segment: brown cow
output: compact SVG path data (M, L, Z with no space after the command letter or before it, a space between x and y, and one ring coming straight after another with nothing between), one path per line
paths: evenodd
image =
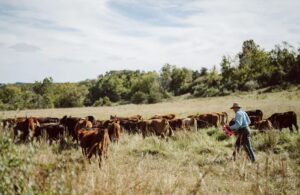
M202 114L198 116L198 119L206 122L211 126L215 126L217 129L219 122L219 115L217 114Z
M274 128L279 129L281 132L282 130L282 128L289 128L290 132L293 132L293 125L296 129L298 133L299 129L299 128L297 124L297 114L293 111L287 111L289 112L280 113L276 113L272 114L272 116L267 119L270 120Z
M260 120L260 116L249 116L249 118L251 122L249 125L250 126L254 126L255 124L256 123L262 120L261 118Z
M25 119L25 121L23 121L21 120L17 122L15 127L14 128L14 141L18 135L18 132L20 132L22 133L20 139L20 141L25 142L28 140L30 132L31 129L34 135L34 133L37 127L41 126L40 125L37 119L32 117L28 117L30 118Z
M148 132L148 125L149 125L151 121L149 120L142 120L137 122L137 127L142 133L143 137L144 137L148 134L147 130Z
M186 118L195 118L197 121L197 128L200 129L207 128L213 125L211 123L210 120L207 120L207 117L200 117L202 118L198 117L201 115L199 114L193 114L195 115L190 115Z
M71 137L72 135L73 141L78 140L77 133L75 131L75 127L78 122L81 118L68 116L64 116L61 120L60 118L60 124L64 125L66 129L66 130Z
M189 131L193 129L195 131L197 131L198 127L197 126L197 119L193 118L184 118L186 119L182 119L184 129L189 130Z
M129 133L137 133L139 128L138 127L138 121L128 120L121 120L120 123L121 127L127 131Z
M3 120L3 128L11 128L13 127L19 122L25 121L27 118L25 117L19 117L15 118L8 118Z
M92 121L91 123L89 120L85 119L80 119L75 126L75 129L74 129L77 136L78 136L78 131L81 129L86 128L84 129L89 129L93 127Z
M118 143L121 135L122 129L121 131L121 127L119 121L114 122L116 121L113 122L108 125L108 129L109 137L111 142L115 142Z
M112 116L111 114L110 119L113 120L130 120L135 121L142 120L142 116L140 115L136 115L129 117L119 117L115 115L116 116Z
M251 110L245 111L249 117L254 116L258 118L258 121L261 121L263 118L263 112L261 110L257 109L258 110Z
M184 128L183 120L181 119L171 119L173 120L169 120L169 124L170 126L173 130L182 129Z
M39 139L42 135L46 135L46 138L49 140L50 144L51 145L53 141L57 141L58 140L63 136L65 129L63 125L53 124L49 124L51 125L44 125L36 128L35 133L34 131L33 137L37 138L38 141Z
M78 132L78 137L80 145L82 149L82 152L84 156L87 156L88 152L88 151L93 145L95 141L95 135L98 133L99 129L100 128L95 128L93 129L88 130L84 129L80 129Z
M60 119L58 118L44 117L37 117L37 121L38 120L40 124L49 123L59 123Z
M268 120L262 120L254 123L255 128L261 130L259 131L269 130L273 129L272 123Z
M150 134L154 134L161 137L161 138L165 138L167 134L168 135L171 136L173 135L173 131L170 127L169 123L167 119L163 118L164 119L154 119L148 122L146 127L146 131L143 131L143 137L150 133Z
M99 167L101 168L102 161L103 157L107 159L108 158L108 154L109 136L108 129L100 129L96 135L95 134L95 139L92 141L94 141L92 147L89 149L87 157L89 161L93 155L97 155L98 153L99 161Z
M169 114L165 115L155 115L149 119L165 119L170 120L175 119L176 115L174 114Z

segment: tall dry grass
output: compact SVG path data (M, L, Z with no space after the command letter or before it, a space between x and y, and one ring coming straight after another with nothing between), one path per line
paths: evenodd
M45 141L39 143L35 142L24 145L16 145L19 155L23 157L30 156L30 160L25 162L20 166L26 166L27 187L23 188L34 193L57 194L160 194L239 194L243 193L254 194L295 194L299 191L300 157L300 134L290 134L289 132L272 134L271 136L278 136L277 143L285 150L274 152L274 147L259 148L259 145L269 145L268 140L264 138L266 134L256 134L253 140L258 159L256 164L250 163L243 151L239 156L236 162L230 161L234 139L228 138L219 142L220 131L216 129L209 129L196 132L176 132L175 136L166 141L155 137L148 137L144 139L139 135L133 135L123 134L120 144L110 144L109 156L100 170L96 157L90 165L83 157L80 150L74 144L60 151L60 144L56 143L51 146ZM8 135L2 132L1 139ZM282 144L282 140L290 140Z
M250 163L243 151L235 163L230 159L235 139L224 136L221 130L212 128L194 132L188 132L180 131L166 141L153 136L143 139L141 135L133 135L123 134L119 144L109 144L109 157L104 163L101 170L98 166L97 159L93 159L91 165L84 159L79 148L68 140L66 144L55 143L51 146L44 140L27 144L16 145L11 142L11 154L1 154L0 159L1 166L9 168L4 170L11 169L9 165L9 159L17 159L23 172L16 174L22 178L20 185L24 192L42 194L244 194L299 194L300 184L300 134L292 134L286 130L282 133L276 131L264 134L253 134L253 143L257 158L257 163ZM175 113L181 117L198 112L229 111L228 107L234 102L238 102L247 109L261 108L267 116L274 112L280 111L293 110L299 113L300 109L299 99L300 101L299 91L262 94L256 93L214 98L182 99L151 105L128 105L112 107L90 108L58 109L24 111L18 112L14 111L2 113L4 117L29 115L36 116L61 116L65 114L77 116L95 115L99 118L108 118L110 113L125 116L139 113L146 117L159 113ZM11 131L0 130L0 140L11 140ZM6 177L15 171L9 171ZM13 185L11 189L16 189Z

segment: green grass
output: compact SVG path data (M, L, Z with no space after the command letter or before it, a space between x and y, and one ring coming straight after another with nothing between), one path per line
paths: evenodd
M252 138L254 148L257 155L257 163L253 164L248 161L243 150L239 155L236 162L230 160L233 149L235 138L226 137L220 129L211 128L195 132L178 132L166 141L153 136L143 139L141 135L133 135L123 134L119 144L109 144L109 157L103 164L102 169L99 168L97 159L93 158L91 165L83 158L80 148L68 140L66 144L56 143L51 146L45 142L14 145L11 140L11 131L0 129L0 194L15 194L17 190L25 194L300 194L300 133L291 133L286 129L281 133L277 131L262 134L253 131ZM1 112L0 118L19 116L47 116L60 117L64 115L68 115L84 117L88 115L93 115L100 119L107 119L111 115L127 116L140 114L145 118L158 114L174 113L179 117L184 117L190 114L225 111L233 118L233 113L229 108L233 102L238 102L246 109L262 109L266 118L275 112L294 111L300 116L300 89L296 90L267 93L254 92L250 93L238 93L223 97L187 99L183 97L179 97L167 102L149 105L125 105L108 107L32 110Z
M23 171L17 174L23 179L18 180L19 189L24 192L51 194L68 194L72 193L79 194L173 194L239 194L243 193L258 194L295 194L299 190L300 158L300 134L281 133L277 132L266 134L258 134L253 137L254 147L257 153L258 163L252 164L247 160L244 151L239 155L236 162L229 160L235 138L220 139L221 131L216 129L208 129L195 132L176 132L175 136L166 141L156 137L148 137L144 140L141 135L133 135L123 134L120 144L110 144L109 157L104 163L101 170L98 166L97 160L93 159L91 165L84 159L79 148L68 142L64 149L60 150L60 144L56 143L50 146L44 141L40 143L35 142L24 145L18 145L12 144L10 134L2 130L0 135L1 145L10 148L0 159L4 168L8 171L5 176L10 182L16 173L15 168L7 164L7 156L11 156L13 160L18 159L17 167ZM14 192L13 182L0 187L0 192ZM276 146L283 148L281 152L276 152ZM11 191L2 191L9 188Z

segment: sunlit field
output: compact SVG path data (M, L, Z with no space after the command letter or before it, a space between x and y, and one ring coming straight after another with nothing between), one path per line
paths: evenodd
M257 92L245 93L239 93L224 97L192 98L190 100L188 96L182 96L167 100L163 103L138 105L132 104L108 107L95 107L73 108L51 109L33 110L11 111L2 112L2 118L20 116L39 116L60 117L67 115L82 117L89 115L93 115L99 119L108 119L110 115L129 116L139 114L145 118L150 117L156 114L164 114L175 113L179 117L185 117L191 114L212 112L225 111L232 117L235 117L230 108L233 102L237 102L242 105L244 110L255 109L260 108L264 113L264 117L268 117L275 112L282 112L290 110L300 113L300 89L294 88L289 91L285 91L272 93L261 93Z
M9 167L5 169L0 169L0 189L6 194L13 194L19 191L31 193L58 194L212 194L300 194L300 133L290 133L287 128L281 133L276 130L266 133L259 133L255 130L252 135L254 148L257 155L257 163L251 163L246 157L245 153L241 152L235 162L230 159L233 149L235 138L225 136L220 127L219 129L212 128L200 130L196 132L177 131L174 136L166 140L153 136L143 139L140 134L131 135L123 133L119 144L110 144L108 157L100 170L96 157L90 163L83 158L80 148L69 140L65 143L55 143L50 146L46 141L15 145L11 141L12 134L11 130L0 130L0 167ZM230 118L234 116L229 108L234 101L241 104L245 110L260 108L264 113L265 118L276 112L283 112L292 110L300 115L300 90L294 90L281 92L271 93L261 93L255 92L222 97L189 99L187 96L169 100L162 103L146 105L125 105L105 107L12 111L2 112L2 118L18 116L51 116L60 117L67 115L84 117L91 114L100 119L108 119L110 115L128 116L140 113L144 118L157 114L175 113L178 117L185 117L190 114L223 111L230 113Z

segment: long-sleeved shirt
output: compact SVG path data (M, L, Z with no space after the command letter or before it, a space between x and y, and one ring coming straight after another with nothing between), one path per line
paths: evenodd
M232 129L235 130L249 126L249 125L251 122L249 117L247 113L241 110L238 110L236 113L235 120L235 124L229 127Z

